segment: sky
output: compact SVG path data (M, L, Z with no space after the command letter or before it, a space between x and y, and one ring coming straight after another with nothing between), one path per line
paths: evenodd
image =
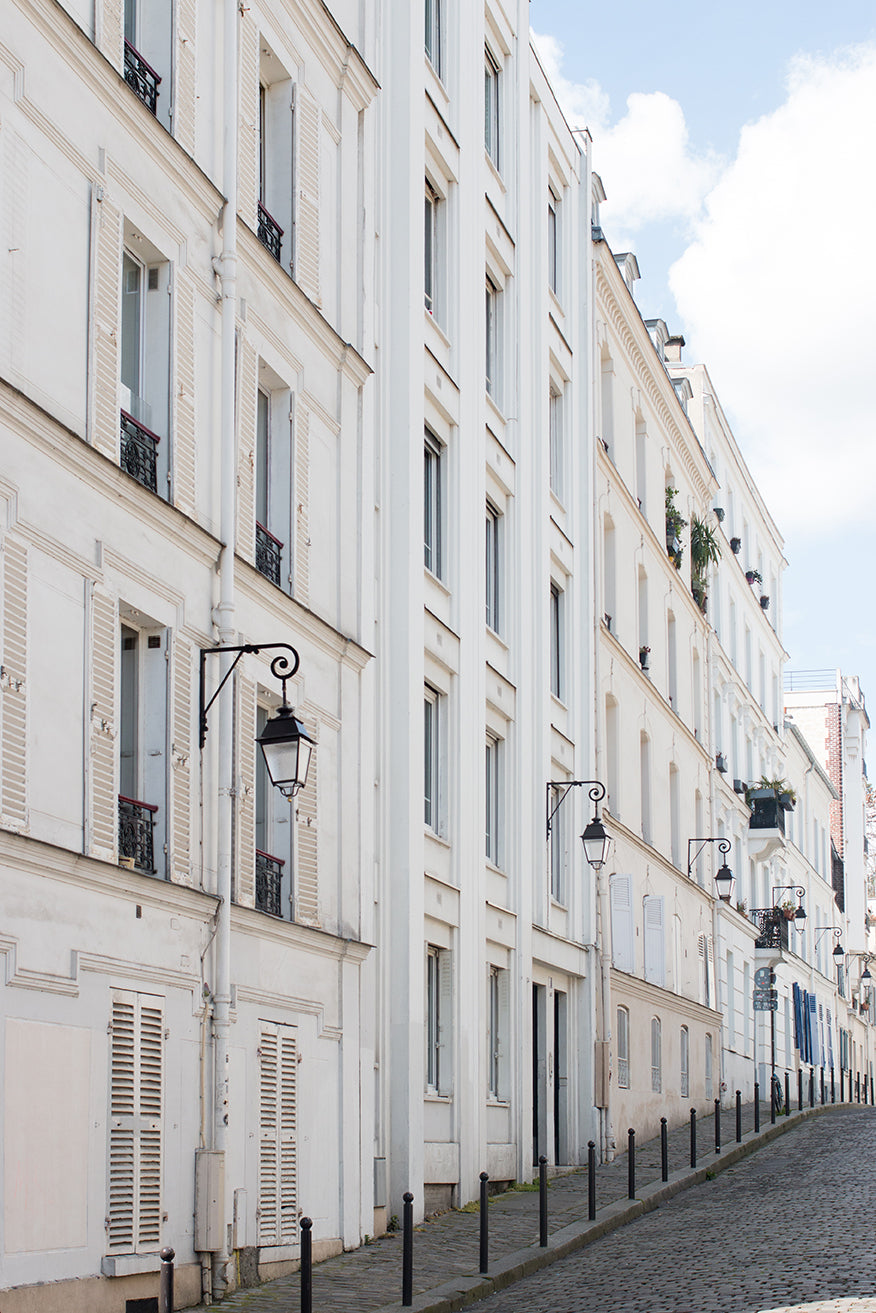
M642 276L634 289L643 318L661 317L686 339L684 360L705 363L749 468L785 541L783 636L792 671L836 668L859 676L876 725L876 495L876 3L853 0L704 4L681 0L669 7L629 0L624 6L585 4L580 0L531 0L530 17L536 47L572 128L588 126L593 138L593 162L607 193L600 220L613 251L634 250Z

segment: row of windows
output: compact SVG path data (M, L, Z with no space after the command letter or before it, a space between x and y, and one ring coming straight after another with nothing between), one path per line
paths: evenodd
M426 950L425 977L425 1088L428 1094L450 1097L453 1089L452 1060L451 1056L453 987L452 978L452 954L449 950L430 945ZM487 1090L487 1098L496 1101L508 1100L509 1095L509 1030L510 1024L509 983L510 977L507 969L489 964L487 974Z
M617 1073L619 1088L632 1089L630 1029L630 1013L626 1007L620 1005L617 1009ZM650 1023L650 1088L653 1093L662 1093L664 1088L662 1021L657 1017L652 1017ZM682 1098L690 1098L690 1034L687 1026L681 1026L679 1033L679 1070L678 1091ZM713 1097L713 1051L711 1034L705 1034L704 1063L705 1098L710 1101Z

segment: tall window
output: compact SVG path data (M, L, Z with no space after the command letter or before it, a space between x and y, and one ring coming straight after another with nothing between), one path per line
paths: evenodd
M256 909L289 920L293 919L292 858L292 813L289 801L271 784L262 753L258 750L255 754L255 852ZM257 733L261 735L269 717L268 709L259 706L256 719Z
M440 833L442 826L441 803L441 739L442 735L441 714L441 696L432 688L426 685L424 695L424 820L426 825L436 833Z
M507 1050L507 1029L509 1021L508 996L508 970L490 965L488 981L488 1011L489 1019L488 1042L488 1096L495 1101L507 1097L505 1073L505 1054Z
M259 76L259 186L257 212L257 236L271 255L291 273L295 274L293 244L296 184L296 161L295 98L292 78L275 52L269 49L265 37L260 36L261 50Z
M564 670L563 649L564 639L563 590L553 581L550 588L550 684L552 694L562 701L564 696Z
M564 461L565 449L563 425L563 395L552 386L550 391L549 408L550 478L550 490L562 501L564 490Z
M618 1087L626 1089L630 1088L629 1018L629 1010L625 1007L617 1007L617 1049L618 1071Z
M496 169L500 170L500 65L488 47L485 50L485 96L484 100L485 116L485 146L486 152Z
M133 1253L154 1252L162 1242L162 1154L164 1063L164 999L158 996L117 990L111 994L110 1046L109 1065L110 1071L109 1190L107 1213L108 1248L110 1253Z
M501 516L491 504L487 501L485 521L485 573L486 625L496 633L500 631L502 573L501 568Z
M274 584L290 592L292 587L292 551L293 524L290 491L293 474L293 447L289 416L293 402L291 393L263 362L259 362L259 375L262 386L258 389L254 476L255 492L255 564L260 573Z
M501 865L500 827L501 823L502 779L502 742L492 734L487 736L485 748L485 857L497 866Z
M554 191L550 187L548 198L547 226L548 232L548 281L551 291L558 296L560 291L560 202Z
M120 860L143 873L166 875L166 804L167 785L166 704L168 640L166 631L137 630L123 623L120 627L120 718L118 738L119 763L118 842Z
M487 393L498 403L500 394L500 333L501 329L500 310L500 292L494 282L487 276L485 284L485 384Z
M641 827L642 837L646 843L651 843L651 774L650 751L650 738L644 733L640 733L640 782L641 804Z
M425 1038L426 1044L425 1065L426 1089L432 1093L444 1094L450 1091L450 1058L449 1037L451 1022L452 994L450 952L430 945L426 955L425 1010Z
M561 904L565 903L566 859L568 838L567 819L570 810L559 805L564 795L563 787L554 787L551 791L551 808L553 813L551 821L550 842L550 894L555 901Z
M706 1033L705 1040L705 1099L712 1100L714 1096L713 1085L713 1051L712 1036Z
M172 63L172 6L154 5L136 0L124 0L123 28L124 40L124 71L125 81L166 128L171 131L171 113L170 74Z
M444 0L425 0L425 51L426 55L439 78L443 76L443 35L442 28L443 20Z
M424 259L424 277L425 309L440 322L443 231L443 201L427 178L425 188Z
M120 464L124 470L151 491L167 498L169 491L169 467L168 454L170 369L170 266L166 261L146 260L126 249L122 258L122 289L120 367L121 401Z
M687 1026L682 1026L680 1033L680 1094L682 1098L689 1098L689 1032Z
M662 1042L661 1023L659 1019L654 1017L651 1022L651 1084L652 1092L658 1093L662 1091Z
M437 578L444 578L443 546L444 454L442 447L432 433L426 428L424 440L424 564Z

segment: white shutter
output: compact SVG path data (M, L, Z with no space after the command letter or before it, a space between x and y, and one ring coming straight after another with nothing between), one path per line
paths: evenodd
M238 670L236 678L237 709L236 716L236 741L238 788L236 820L237 850L235 901L249 907L255 907L255 780L256 752L260 750L255 743L256 731L256 685Z
M195 515L195 468L196 456L194 348L194 285L188 269L176 268L174 280L176 323L175 380L173 443L173 500L175 505L191 517Z
M443 949L438 956L439 987L438 1010L438 1092L444 1095L451 1095L453 1087L453 974L452 953Z
M309 410L299 399L295 405L293 428L294 492L294 517L293 591L296 598L305 607L309 605L309 576L310 542L309 514L310 510L309 479Z
M193 885L191 856L193 728L193 664L191 643L179 636L174 636L172 651L171 749L171 796L170 803L171 825L169 831L171 850L171 869L173 881L188 885Z
M196 32L197 10L196 0L179 0L177 9L178 21L177 39L176 84L173 125L175 137L186 152L193 157L195 150L196 72Z
M632 875L613 874L610 880L612 962L617 969L632 974L635 969L634 929L632 898Z
M295 854L294 885L295 920L315 925L319 924L318 846L318 786L319 752L316 742L311 755L306 788L297 794L297 803L295 812L297 824L297 845ZM317 740L317 723L307 717L301 717L306 729L313 739Z
M699 935L698 940L698 948L700 963L700 982L701 996L700 1001L707 1007L712 1005L713 993L713 982L710 939L705 935Z
M91 393L89 410L93 418L92 444L111 459L118 462L120 423L119 406L121 269L122 265L122 215L106 197L102 189L97 188L93 194L92 208L94 265L92 270L91 289L93 356L89 382Z
M239 23L239 92L240 98L238 164L238 208L240 216L253 231L257 230L257 206L259 183L259 31L249 8L242 6Z
M259 1153L258 1242L260 1246L296 1244L298 1235L297 1128L297 1037L293 1027L262 1022L260 1028L259 1057Z
M510 1097L510 1081L511 1077L510 1060L511 1045L510 1040L511 1020L510 997L510 969L501 969L498 975L498 1041L497 1045L499 1080L499 1097L503 1099Z
M241 334L238 338L238 393L237 404L239 439L238 444L237 549L242 557L251 562L255 560L255 457L258 399L257 372L257 356L253 345Z
M26 748L27 708L26 685L27 663L27 548L7 535L4 541L2 553L3 578L1 643L3 676L0 680L0 713L2 717L0 771L0 813L4 827L15 830L27 828Z
M112 862L116 850L118 826L118 795L115 717L117 652L119 644L119 631L116 602L96 588L92 593L91 678L91 718L89 730L90 754L90 855Z
M120 74L123 70L123 0L96 0L98 19L96 26L99 49Z
M153 1252L161 1248L161 1184L164 1022L162 997L113 990L112 1003L110 1057L109 1197L107 1215L107 1237L109 1253Z
M297 87L296 99L298 185L295 262L296 280L304 292L316 305L320 305L319 254L319 198L320 106L305 88Z
M665 944L664 921L664 898L660 896L645 896L644 901L644 951L645 979L660 986L665 985Z

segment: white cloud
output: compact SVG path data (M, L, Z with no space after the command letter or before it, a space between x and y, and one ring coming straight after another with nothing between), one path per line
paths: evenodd
M607 122L609 111L609 98L596 80L592 79L585 83L573 83L562 74L563 46L553 35L531 33L542 66L560 105L571 126L593 128Z
M876 204L876 177L869 163L876 112L876 47L866 46L828 58L796 58L790 69L785 102L775 111L742 129L737 155L708 196L691 244L670 271L670 281L695 358L705 360L770 507L783 530L805 524L811 533L872 519L872 491L876 483L876 428L870 396L876 340L876 264L868 247Z

